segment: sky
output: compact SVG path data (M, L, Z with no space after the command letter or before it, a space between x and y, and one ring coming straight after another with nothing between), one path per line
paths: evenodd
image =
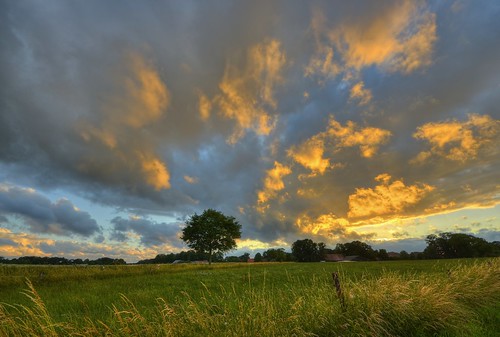
M468 233L491 241L500 240L500 2L494 1L165 1L0 1L0 256L9 258L28 255L80 258L117 257L130 262L188 249L179 238L186 219L211 207L237 219L243 228L235 255L282 247L288 250L295 240L308 238L334 248L337 243L359 240L389 251L422 251L426 235L444 232Z

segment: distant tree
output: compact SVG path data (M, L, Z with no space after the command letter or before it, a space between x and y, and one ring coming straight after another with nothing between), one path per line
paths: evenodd
M410 255L407 251L403 250L400 253L400 259L403 260L408 260L410 259Z
M201 215L195 214L189 218L182 232L181 239L191 248L198 252L208 254L208 260L211 265L214 255L218 253L222 254L235 248L236 246L236 239L241 237L241 226L235 218L231 216L227 216L220 212L212 209L207 209Z
M427 236L426 239L427 246L424 251L425 257L434 259L445 258L485 257L493 255L494 247L492 243L488 243L485 239L475 237L472 235L461 233L455 233L445 232L438 235L432 234Z
M227 262L232 262L234 263L241 262L241 259L239 257L235 256L229 256L225 257L224 261Z
M376 252L372 248L371 246L363 242L357 241L353 241L349 243L340 244L342 243L337 244L335 249L335 253L342 254L345 256L351 256L355 255L363 257L370 260L375 260L376 256Z
M389 256L386 250L384 249L379 249L376 253L378 259L381 260L388 260L389 258Z
M272 262L281 262L286 261L286 254L284 250L284 248L272 248L265 251L264 250L263 256L262 254L264 260Z
M248 253L244 253L243 255L239 256L240 263L241 262L248 262L249 258L250 258L250 254Z
M299 240L295 241L292 245L292 253L295 258L298 262L312 262L319 261L323 258L322 254L324 253L325 249L325 245L322 243L316 243L310 239Z
M256 253L254 258L254 262L262 262L263 258L261 253Z

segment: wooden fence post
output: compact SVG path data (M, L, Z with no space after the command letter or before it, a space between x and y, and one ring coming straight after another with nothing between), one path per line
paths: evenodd
M345 298L341 288L338 272L334 272L332 273L333 281L335 286L338 299L339 299L342 311L346 312L346 307Z

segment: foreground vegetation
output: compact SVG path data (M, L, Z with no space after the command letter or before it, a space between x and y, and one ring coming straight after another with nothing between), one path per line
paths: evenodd
M460 260L350 263L217 264L212 266L166 265L91 267L52 267L0 266L0 292L3 303L0 307L0 336L281 336L495 336L500 329L500 259ZM341 305L333 284L331 273L339 271L345 306Z

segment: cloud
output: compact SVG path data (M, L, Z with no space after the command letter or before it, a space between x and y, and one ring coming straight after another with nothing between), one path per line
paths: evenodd
M117 88L115 93L106 98L101 108L100 121L98 126L85 120L81 121L77 127L82 138L89 146L100 146L94 142L100 143L101 149L106 155L98 158L89 153L79 164L79 170L96 174L113 175L115 170L123 171L123 167L129 170L128 175L142 177L143 182L157 190L170 188L170 174L164 162L155 153L153 144L146 138L142 136L144 128L149 126L161 119L170 103L170 94L153 65L145 61L143 57L137 54L130 54L126 59L126 67L122 74L117 75L114 84ZM111 159L113 163L105 163ZM120 163L120 167L117 167L116 163Z
M307 168L311 170L313 174L317 173L322 174L331 166L329 159L324 158L325 146L325 141L322 133L314 136L297 146L292 146L288 151L288 156L298 163Z
M364 218L376 216L380 216L385 218L393 216L402 215L408 208L417 204L429 193L435 189L435 187L425 184L405 185L403 180L398 180L392 181L392 177L387 174L380 174L374 180L381 183L374 188L357 188L354 194L350 195L348 199L349 207L348 217L355 219Z
M358 101L358 104L362 106L370 103L372 99L372 94L370 90L365 88L364 86L364 82L361 81L357 83L351 88L350 95L350 99Z
M219 84L221 94L216 96L213 101L217 106L222 117L236 121L236 129L228 141L232 144L236 143L249 129L260 135L268 135L275 127L276 119L267 111L276 109L277 105L274 95L276 85L283 83L282 70L286 63L286 56L278 40L268 40L260 44L255 45L248 50L246 57L246 64L242 70L231 63L227 63L223 78ZM207 115L207 102L200 102L200 110L203 106L202 116Z
M89 213L79 209L70 201L66 199L60 199L54 203L34 189L2 184L0 187L0 211L8 215L21 216L32 232L41 233L48 233L66 236L78 235L87 237L102 232L96 221Z
M329 127L327 131L328 136L335 140L335 145L337 148L352 147L359 146L362 156L366 158L370 158L374 156L378 150L379 147L388 141L391 134L391 132L383 129L371 127L361 128L356 125L357 124L349 120L345 126L343 126L332 118L330 120Z
M431 147L429 151L423 151L419 153L417 157L413 159L412 163L421 163L426 161L431 157L435 155L443 157L449 160L461 162L476 158L480 150L484 148L494 148L500 139L500 121L494 119L487 115L470 114L467 121L461 122L455 120L433 123L427 123L417 128L414 137L428 142Z
M356 226L352 237L378 232L376 239L393 239L394 225L400 217L408 220L461 210L484 212L497 202L499 177L498 130L489 134L487 125L497 120L500 47L498 39L500 9L492 0L479 7L464 1L461 11L423 1L392 1L363 4L318 2L199 3L185 2L130 2L125 6L113 3L46 4L13 2L1 6L0 71L4 84L0 93L0 181L34 188L41 196L58 191L71 200L90 200L104 209L84 209L104 228L95 234L92 241L101 240L103 246L81 247L103 252L106 244L127 254L155 254L163 249L178 249L179 239L157 246L142 244L139 225L116 233L105 212L129 221L128 214L137 214L155 224L169 223L212 207L237 217L243 225L244 239L267 243L279 240L288 243L305 236L296 223L305 213L310 221L301 225L311 231L334 221L321 217L327 214L349 221L349 228L329 226L344 237ZM365 189L371 200L393 212L382 214L370 204L364 216L351 219L349 197ZM377 195L377 185L399 195L423 188L425 196L415 203L396 202L397 197ZM459 123L461 131L432 133L423 126ZM7 227L30 226L27 216L7 214ZM326 226L315 234L322 240L335 243ZM393 176L387 183L372 181L379 172ZM118 244L109 238L110 233L123 234L128 240ZM396 231L414 236L424 233L404 226ZM292 172L280 174L275 162ZM45 224L32 228L56 231ZM483 117L464 117L470 110ZM62 245L44 248L64 251ZM266 201L259 204L259 192ZM23 252L30 252L27 242Z
M141 244L148 247L157 246L168 244L172 245L179 244L178 240L180 233L179 224L175 224L159 223L152 220L135 216L131 216L127 219L117 216L110 221L113 227L112 239L123 242L129 240L129 235L133 234L138 236Z
M198 178L189 176L188 175L184 175L184 180L190 184L194 184L198 183Z
M275 162L274 167L268 170L265 177L263 181L264 185L262 190L258 191L258 203L262 204L266 203L269 199L274 198L277 194L277 192L284 189L285 187L283 180L283 177L288 175L292 172L290 168L279 163L280 162Z
M331 116L326 131L321 132L311 137L298 146L292 146L288 151L288 156L303 166L311 170L313 174L319 173L323 175L328 168L339 167L339 164L331 164L330 159L325 157L325 153L328 149L330 156L344 148L355 147L359 147L361 151L361 155L366 158L370 158L374 156L380 146L387 142L392 132L383 129L371 127L362 128L352 121L348 121L344 127Z
M333 78L343 72L348 80L354 74L355 78L362 69L375 66L386 72L400 72L408 74L432 64L432 54L437 40L436 23L436 16L420 3L409 1L404 1L380 7L360 19L347 16L341 24L329 27L324 13L317 9L313 11L311 23L311 30L316 42L316 50L305 69L306 76L317 74L327 78Z
M343 242L357 240L369 240L377 235L374 233L359 233L353 230L349 230L350 223L347 219L338 217L332 213L323 214L313 218L305 214L298 218L296 224L302 233L313 234L321 237L329 242L336 242L340 241Z

